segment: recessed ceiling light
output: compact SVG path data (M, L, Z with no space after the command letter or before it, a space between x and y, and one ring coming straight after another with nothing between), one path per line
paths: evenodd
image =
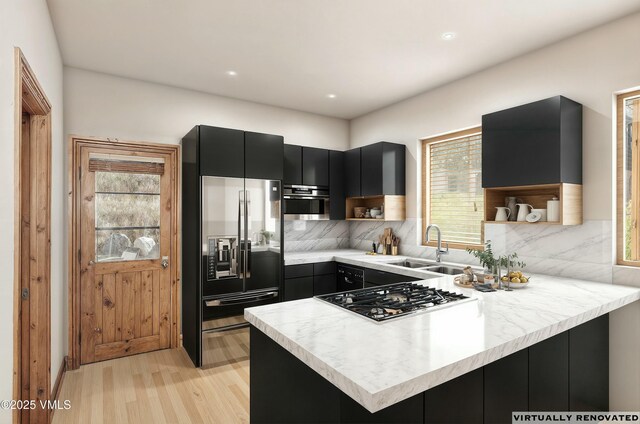
M230 70L226 72L227 75L233 77L237 76L237 72L233 70Z
M327 98L331 99L335 99L337 97L336 94L327 94Z
M448 41L452 40L456 38L456 33L454 32L444 32L443 34L442 32L441 38L446 41Z

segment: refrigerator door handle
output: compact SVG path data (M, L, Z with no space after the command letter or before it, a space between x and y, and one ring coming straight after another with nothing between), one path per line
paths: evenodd
M244 279L244 266L245 256L243 251L244 247L244 239L243 235L244 223L244 190L239 190L238 201L238 236L237 251L238 261L236 262L237 270L237 274L239 278ZM244 289L244 281L243 283L243 291Z
M249 238L247 234L245 240L246 240L245 251L246 258L245 262L244 273L246 278L251 278L251 244L252 242ZM251 206L250 191L245 189L245 214L247 221L246 223L247 233L250 227L251 219ZM246 292L246 287L244 289Z

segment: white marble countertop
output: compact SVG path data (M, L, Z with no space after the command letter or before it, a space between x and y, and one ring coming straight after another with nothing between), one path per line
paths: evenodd
M383 323L378 323L313 298L245 309L247 320L371 412L375 412L590 320L640 299L640 288L621 286L533 274L529 286L518 290L483 293L454 286L450 276L428 279L424 284L473 296L476 300ZM404 257L373 256L368 258L361 252L350 251L344 256L335 253L308 252L318 259L332 254L332 260L405 274L417 271L384 264ZM301 260L307 253L292 257Z

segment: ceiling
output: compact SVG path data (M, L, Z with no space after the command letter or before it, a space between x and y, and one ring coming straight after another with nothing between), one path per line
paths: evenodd
M65 65L326 115L350 119L480 70L640 9L638 0L314 0L47 0ZM456 37L448 42L442 39L443 32L456 32ZM230 70L237 72L236 76L227 75Z

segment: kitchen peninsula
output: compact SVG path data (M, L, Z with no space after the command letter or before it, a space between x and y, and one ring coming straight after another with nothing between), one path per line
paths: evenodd
M451 276L440 276L384 263L404 259L399 257L373 257L347 251L333 254L314 253L285 257L286 264L330 261L417 277L422 273L422 284L471 296L474 300L431 311L378 323L313 298L246 309L245 317L251 324L251 418L253 423L272 422L416 422L433 423L456 422L511 422L511 411L536 410L608 410L608 313L640 298L640 289L533 274L530 287L510 292L481 293L456 287Z

